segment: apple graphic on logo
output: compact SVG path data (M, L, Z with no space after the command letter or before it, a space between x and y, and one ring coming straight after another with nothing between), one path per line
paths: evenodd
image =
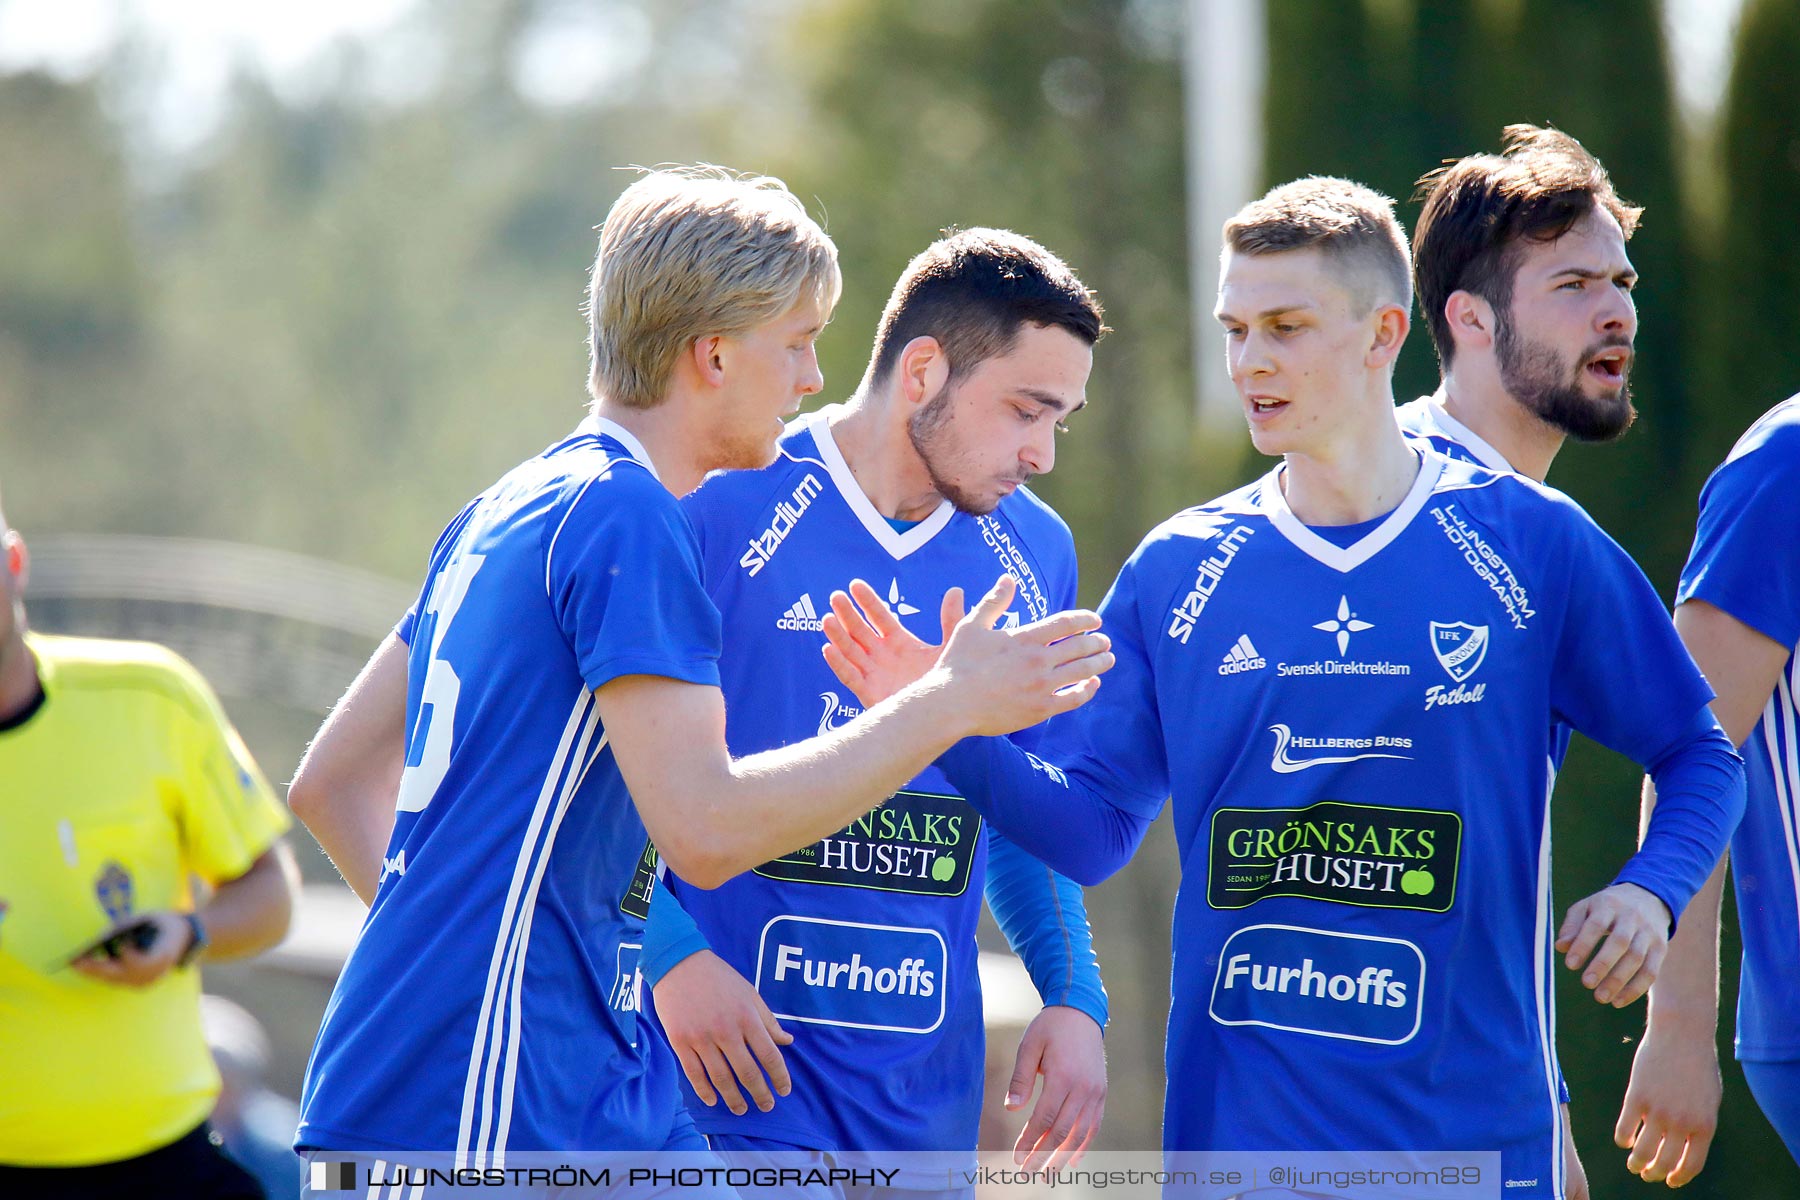
M1400 887L1406 894L1422 896L1429 894L1435 886L1434 876L1428 870L1414 869L1404 873L1400 880Z
M938 855L932 867L932 876L934 880L941 882L948 882L955 873L957 864L954 858L947 855Z

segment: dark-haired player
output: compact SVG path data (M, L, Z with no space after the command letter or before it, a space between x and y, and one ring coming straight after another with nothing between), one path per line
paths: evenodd
M1047 1003L1022 1042L1011 1090L1022 1104L1041 1070L1045 1089L1019 1141L1020 1152L1079 1151L1098 1128L1105 1094L1105 1001L1079 888L995 833L933 767L863 819L706 892L670 873L651 908L643 967L661 1020L686 1070L690 1111L717 1150L974 1152L982 1098L984 1041L975 934L983 893ZM941 617L930 597L984 587L998 570L1016 579L1016 600L1003 623L1024 625L1074 603L1078 562L1068 527L1023 484L1054 466L1056 430L1081 406L1103 315L1094 297L1059 258L1030 239L1003 230L969 229L938 240L908 264L885 307L864 381L848 401L795 422L768 469L713 477L684 502L701 540L703 581L724 619L720 675L736 754L783 745L845 722L858 708L817 652L829 595L853 576L875 581L905 626L936 637ZM777 1057L763 1013L779 1014L794 1039L784 1054L793 1092L775 1103L754 1064L743 1081L758 1104L745 1105L728 1063ZM1020 745L1041 749L1043 728L1016 736Z

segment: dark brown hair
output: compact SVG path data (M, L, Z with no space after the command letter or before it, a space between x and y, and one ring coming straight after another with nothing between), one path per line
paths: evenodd
M1414 261L1421 304L1442 368L1450 368L1455 348L1444 309L1449 296L1460 289L1481 297L1502 314L1509 310L1522 238L1544 243L1558 239L1598 207L1616 219L1627 241L1633 236L1643 210L1619 198L1603 165L1574 138L1557 129L1518 124L1504 127L1502 154L1480 154L1449 162L1419 179L1414 199L1423 203L1414 234Z
M1059 257L1030 238L1002 229L951 230L911 261L896 284L878 326L869 373L869 382L878 382L891 373L907 343L923 335L935 338L945 352L952 379L961 377L987 359L1006 353L1014 344L1023 323L1062 328L1090 346L1106 332L1100 301Z

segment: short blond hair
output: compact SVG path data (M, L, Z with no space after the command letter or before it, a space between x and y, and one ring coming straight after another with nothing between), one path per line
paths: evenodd
M738 334L782 316L806 297L816 298L828 312L842 290L836 248L831 239L780 179L704 165L649 171L617 198L600 229L599 249L590 282L587 310L590 328L590 394L631 408L651 408L665 399L676 359L697 337Z
M1336 177L1310 176L1278 186L1243 208L1224 225L1224 245L1232 251L1254 256L1303 249L1319 249L1338 270L1355 303L1365 312L1386 301L1411 309L1412 283L1407 239L1394 214L1394 200L1364 185Z

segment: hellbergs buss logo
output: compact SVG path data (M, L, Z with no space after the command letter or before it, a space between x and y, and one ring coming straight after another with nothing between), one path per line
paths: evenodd
M1275 773L1290 774L1321 765L1345 764L1368 759L1410 760L1412 756L1390 752L1387 748L1411 749L1412 739L1402 736L1338 737L1311 737L1295 735L1287 724L1277 723L1268 728L1276 737L1270 766ZM1313 754L1301 757L1291 754L1289 750L1350 750L1359 752L1346 754Z
M943 936L934 930L784 915L768 921L760 937L755 985L776 1018L853 1028L920 1034L937 1030L945 1015L947 951Z
M822 703L822 713L817 732L821 736L859 716L862 710L858 707L845 704L840 696L834 690L819 693L819 698Z
M1251 1025L1297 1033L1394 1046L1411 1040L1420 1029L1426 968L1423 952L1411 941L1277 924L1247 926L1232 933L1221 950L1209 1010L1214 1021L1227 1026Z

